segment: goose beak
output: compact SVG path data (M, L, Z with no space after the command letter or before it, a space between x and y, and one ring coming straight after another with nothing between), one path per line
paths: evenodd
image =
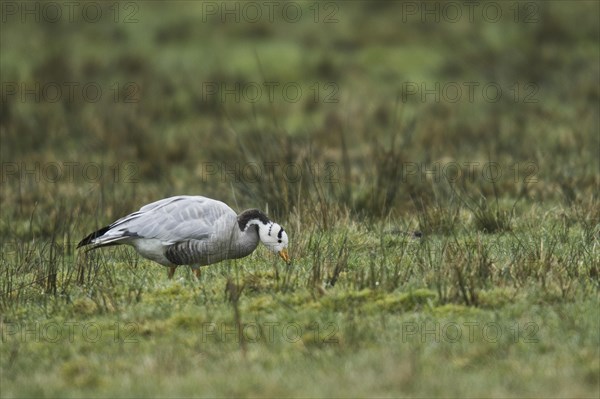
M280 251L279 252L280 257L287 263L289 264L291 260L291 259L286 249L285 248Z

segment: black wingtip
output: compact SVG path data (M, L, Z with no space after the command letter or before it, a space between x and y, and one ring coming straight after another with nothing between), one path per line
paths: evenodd
M90 234L83 239L79 242L76 248L80 248L81 247L89 244L95 239L102 236L103 235L110 229L110 226L106 226Z

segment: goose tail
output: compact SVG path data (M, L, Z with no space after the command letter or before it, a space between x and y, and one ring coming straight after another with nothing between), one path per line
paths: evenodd
M79 248L86 245L93 244L95 239L96 239L103 236L110 228L110 226L106 226L90 234L81 240L78 244L76 248Z

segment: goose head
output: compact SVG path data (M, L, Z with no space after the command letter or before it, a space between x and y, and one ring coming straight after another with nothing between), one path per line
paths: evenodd
M286 263L290 263L291 259L287 251L288 244L289 242L287 234L282 226L277 223L272 221L263 213L256 209L251 209L243 212L238 217L238 222L243 232L249 227L247 226L255 225L257 226L259 238L264 245L270 250L280 256Z
M280 255L280 257L287 263L291 262L287 250L288 242L288 238L287 234L281 226L277 223L271 221L265 225L262 224L258 225L259 237L262 243L271 251Z

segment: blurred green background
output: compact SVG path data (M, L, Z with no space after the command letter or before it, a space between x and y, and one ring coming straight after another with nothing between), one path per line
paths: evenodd
M3 3L1 46L2 96L3 234L18 202L20 215L28 220L37 202L38 210L51 214L57 200L89 213L102 197L120 196L107 210L111 218L133 209L137 204L170 195L186 193L213 196L245 206L266 206L280 218L313 193L315 179L331 202L344 204L357 214L382 215L415 211L415 204L445 199L436 185L445 184L448 177L485 195L492 195L494 182L501 197L565 203L590 199L598 185L598 130L599 66L597 2L491 2L468 6L453 2L171 2L64 3ZM492 161L502 177L490 180L485 166ZM48 192L53 196L47 210L42 200Z

